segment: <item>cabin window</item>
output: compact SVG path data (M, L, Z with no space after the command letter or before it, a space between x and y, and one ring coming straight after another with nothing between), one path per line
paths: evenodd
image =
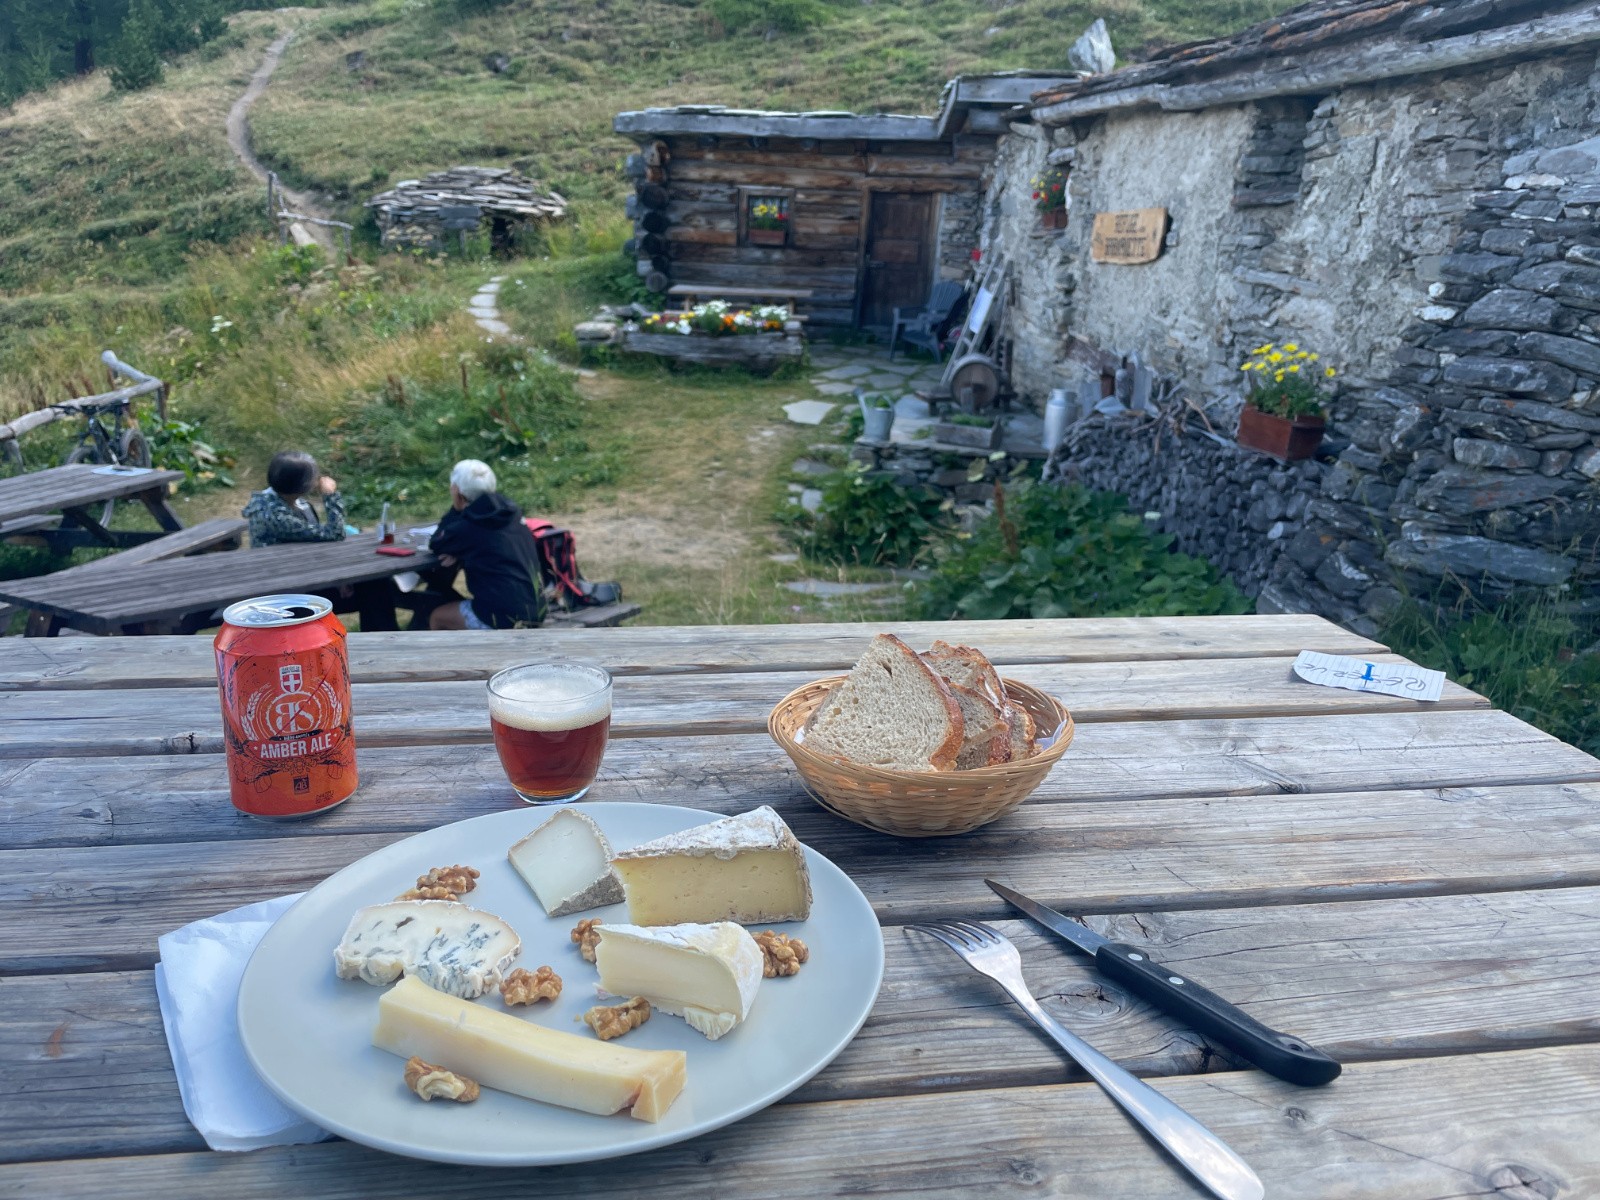
M785 246L789 244L792 212L792 194L782 191L749 189L743 192L741 218L741 243L754 246Z

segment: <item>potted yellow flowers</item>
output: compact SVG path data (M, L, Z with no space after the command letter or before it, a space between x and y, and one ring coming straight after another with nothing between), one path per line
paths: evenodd
M1053 166L1031 180L1031 196L1034 206L1040 215L1042 227L1046 229L1066 229L1068 213L1068 196L1067 191L1068 173L1065 167Z
M1271 343L1255 348L1241 368L1249 381L1249 393L1241 413L1236 439L1239 445L1258 450L1284 461L1310 458L1322 441L1326 421L1322 403L1324 385L1338 374L1333 367L1319 367L1320 356L1291 341L1280 346Z
M751 245L786 246L788 238L788 215L785 202L779 199L757 199L750 206L747 219L747 240Z

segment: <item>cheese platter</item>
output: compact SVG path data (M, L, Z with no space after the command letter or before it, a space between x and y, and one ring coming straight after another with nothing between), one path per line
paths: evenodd
M591 803L569 809L507 811L449 825L397 842L343 869L307 893L266 935L249 963L239 992L239 1029L248 1058L268 1090L306 1119L355 1142L402 1155L450 1163L504 1166L592 1161L668 1145L729 1124L777 1101L811 1078L844 1049L869 1015L884 974L882 935L869 902L839 867L795 841L777 813L764 807L731 819L684 807L634 803ZM632 864L631 894L621 903L607 871ZM540 894L534 888L559 866L559 874ZM718 873L736 858L750 869Z

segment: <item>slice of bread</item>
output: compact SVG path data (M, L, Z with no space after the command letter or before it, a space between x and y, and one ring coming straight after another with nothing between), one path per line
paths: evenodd
M1037 752L1035 722L1024 708L1008 700L1001 710L1007 726L1007 732L992 743L993 751L989 760L990 765L1026 759Z
M968 646L956 646L936 639L923 657L949 681L977 691L999 709L1006 701L1004 687L994 667L982 652Z
M963 770L989 765L995 741L1002 739L1009 741L1009 728L1000 708L983 692L965 682L969 680L982 681L968 656L931 651L922 656L924 661L946 680L962 714L965 732L962 748L956 762L956 769Z
M843 682L825 698L807 725L806 743L814 749L865 764L909 771L953 771L966 737L963 714L947 683L897 636L877 635Z

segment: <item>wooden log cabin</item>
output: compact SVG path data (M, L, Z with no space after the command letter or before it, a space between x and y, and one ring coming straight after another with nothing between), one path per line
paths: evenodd
M997 142L1014 121L1027 121L1029 96L1071 78L1060 74L1013 73L955 78L946 86L938 114L925 116L831 112L785 113L689 105L620 113L613 128L638 142L642 150L628 160L637 189L629 201L639 271L654 292L687 286L709 297L722 288L804 293L796 307L813 325L888 327L894 307L923 303L934 280L966 278L979 237L986 174L995 158Z

